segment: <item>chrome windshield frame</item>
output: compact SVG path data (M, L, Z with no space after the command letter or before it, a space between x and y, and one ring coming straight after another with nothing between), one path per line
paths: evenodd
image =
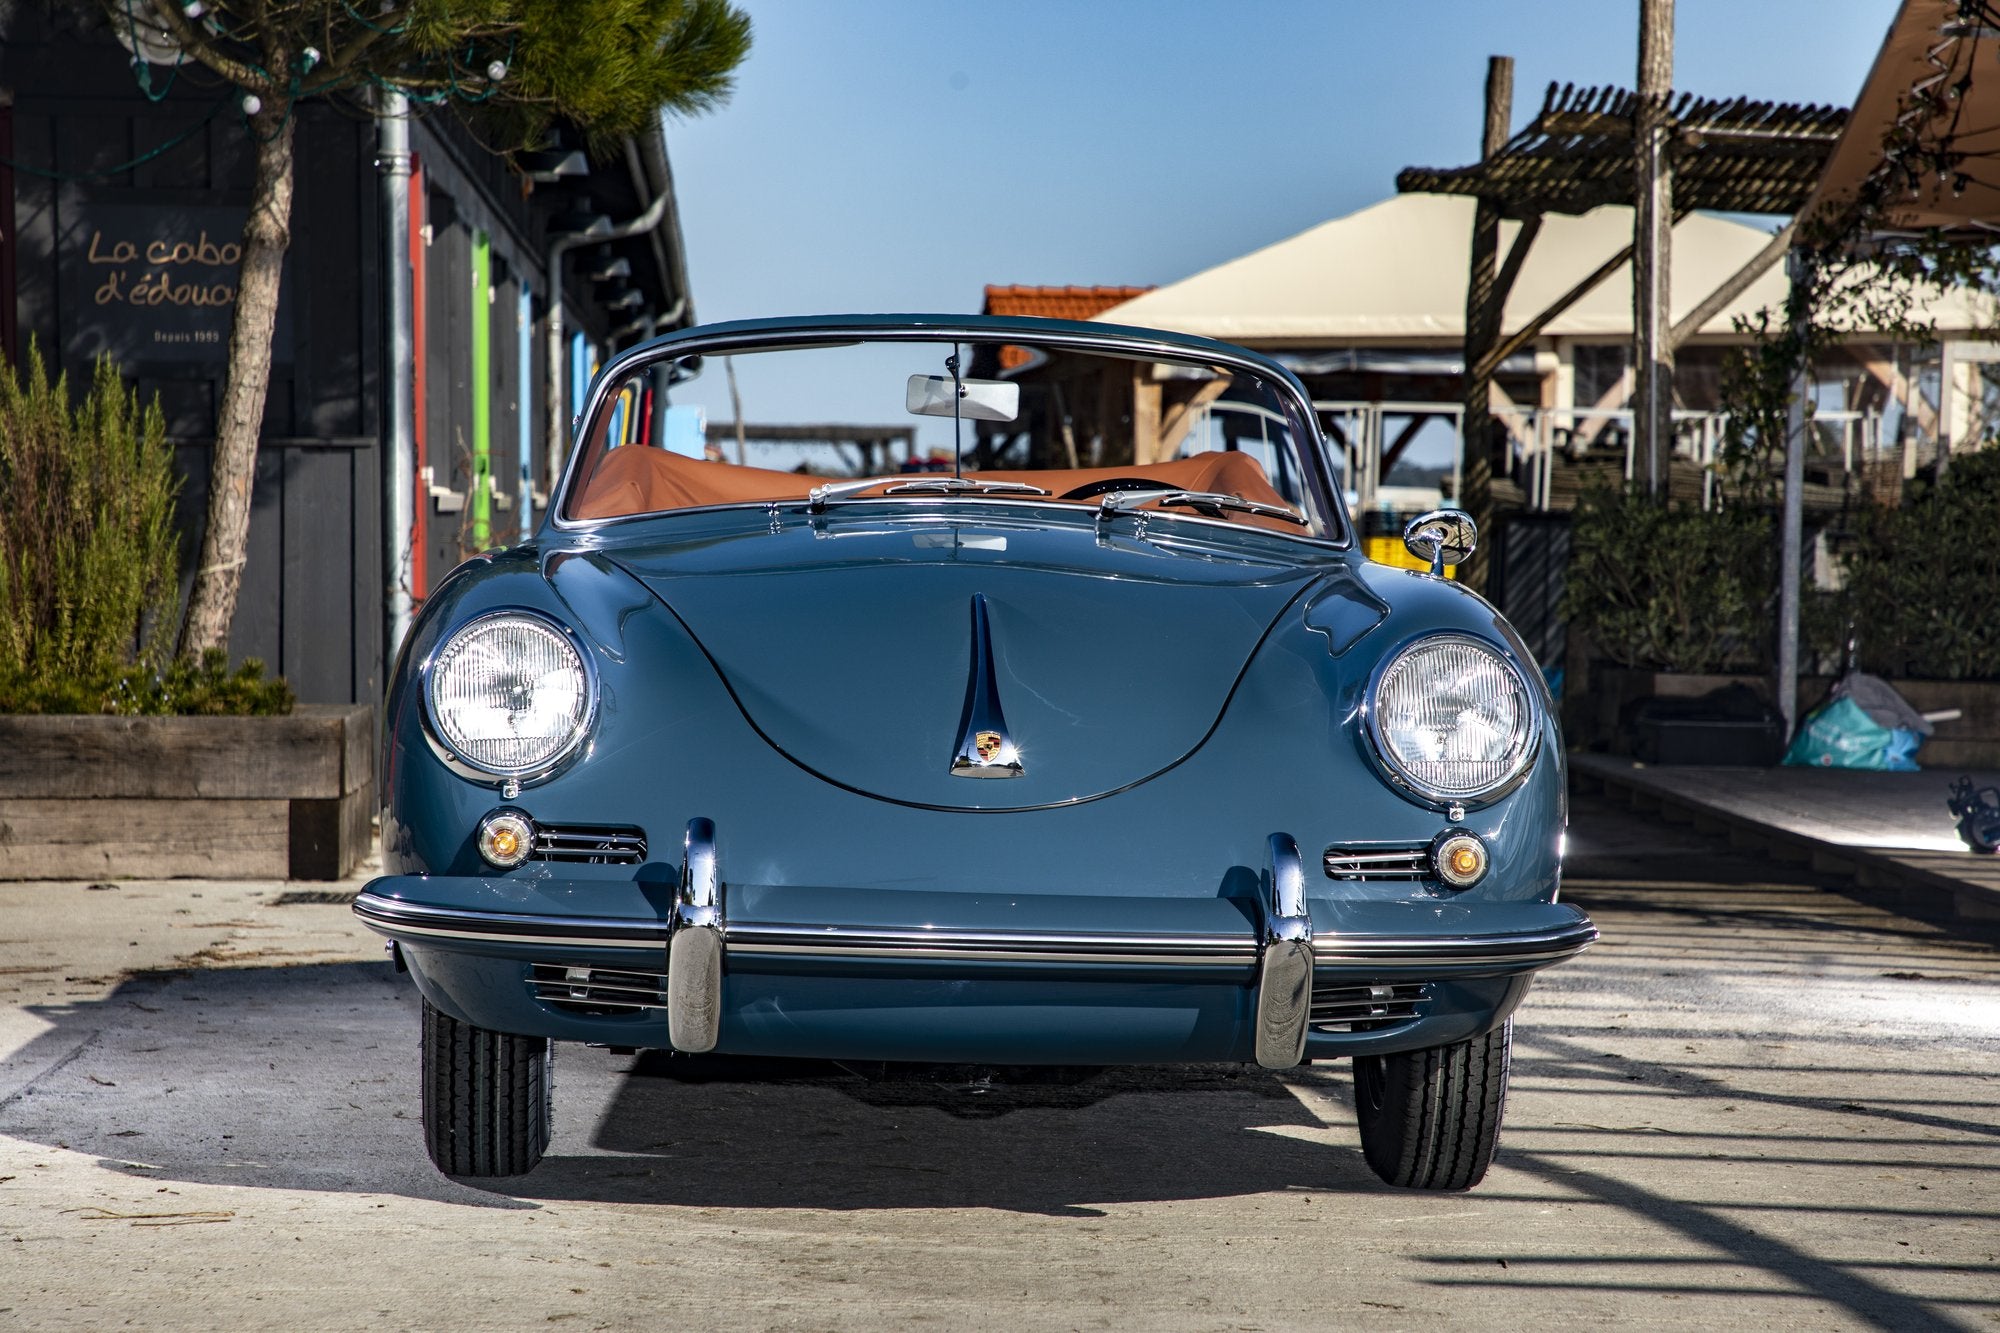
M1283 365L1254 351L1200 337L1107 324L1101 326L1032 317L905 315L805 317L708 325L643 342L614 356L593 379L576 423L555 493L550 496L537 533L590 533L616 523L733 508L805 505L807 500L751 501L592 519L567 518L585 447L600 415L607 410L613 387L632 374L660 361L702 356L790 350L860 342L1015 341L1142 360L1192 361L1243 372L1265 381L1284 404L1293 424L1303 480L1328 521L1329 533L1277 533L1281 537L1322 548L1353 549L1357 544L1355 529L1334 478L1328 445L1305 386ZM924 500L1000 498L991 494L954 497L924 495ZM1188 521L1240 525L1188 515Z

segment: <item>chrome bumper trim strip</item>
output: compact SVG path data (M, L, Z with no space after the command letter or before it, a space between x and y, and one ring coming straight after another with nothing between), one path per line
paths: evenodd
M955 932L915 928L893 929L727 921L721 930L729 952L773 957L1133 964L1250 969L1261 957L1258 940L1248 929L1238 935L1071 934L1051 932ZM355 912L369 927L392 937L599 948L665 948L672 928L669 920L570 917L483 912L406 903L364 892L356 897ZM1556 930L1461 937L1365 936L1319 933L1310 942L1315 965L1463 968L1469 966L1533 967L1564 961L1596 941L1598 930L1586 921Z
M1193 936L1142 934L1068 934L1053 932L948 932L918 928L888 929L741 922L728 925L728 944L731 952L811 957L895 957L989 959L997 961L1088 961L1240 966L1249 967L1258 957L1254 940L1247 936Z
M1597 940L1600 931L1587 920L1559 930L1483 936L1427 937L1331 935L1314 940L1315 962L1320 965L1378 964L1399 967L1461 967L1471 965L1549 964L1573 958Z
M364 923L384 934L519 942L585 944L597 947L665 946L672 928L671 921L630 918L595 918L474 911L409 903L364 892L357 895L353 909Z

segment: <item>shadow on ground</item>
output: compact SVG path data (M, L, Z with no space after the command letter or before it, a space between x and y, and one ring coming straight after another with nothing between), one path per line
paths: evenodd
M1244 1066L1148 1067L1066 1074L948 1068L860 1069L826 1062L613 1055L564 1045L557 1050L557 1141L536 1173L499 1182L453 1182L437 1175L422 1152L414 988L380 963L160 973L128 980L102 1001L29 1008L50 1027L0 1064L0 1135L97 1156L106 1167L147 1179L412 1196L514 1208L554 1199L717 1207L857 1209L978 1206L1047 1214L1089 1212L1088 1204L1220 1197L1278 1190L1375 1190L1356 1147L1326 1143L1321 1121L1273 1075ZM1344 1088L1346 1075L1308 1068L1298 1077Z

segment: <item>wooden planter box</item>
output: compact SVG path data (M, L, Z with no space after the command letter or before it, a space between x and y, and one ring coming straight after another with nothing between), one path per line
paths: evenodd
M1768 701L1773 697L1772 681L1762 676L1659 672L1594 663L1582 681L1565 681L1565 741L1571 748L1625 750L1619 719L1630 705L1649 697L1695 697L1736 682L1749 685ZM1893 679L1889 682L1919 713L1959 708L1962 718L1938 723L1916 754L1917 763L1927 769L2000 769L2000 682ZM1827 676L1803 676L1798 683L1801 717L1824 701L1834 680Z
M371 705L302 705L285 717L144 717L0 715L0 879L199 878L238 879L339 879L351 871L368 851L374 803L375 713Z

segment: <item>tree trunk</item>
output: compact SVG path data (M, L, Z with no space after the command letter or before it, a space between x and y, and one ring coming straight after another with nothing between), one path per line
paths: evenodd
M245 561L257 448L268 393L273 331L284 259L289 246L293 180L293 107L274 98L248 120L256 151L252 201L245 230L228 365L210 466L206 520L200 556L181 633L181 654L194 657L211 648L226 650Z

